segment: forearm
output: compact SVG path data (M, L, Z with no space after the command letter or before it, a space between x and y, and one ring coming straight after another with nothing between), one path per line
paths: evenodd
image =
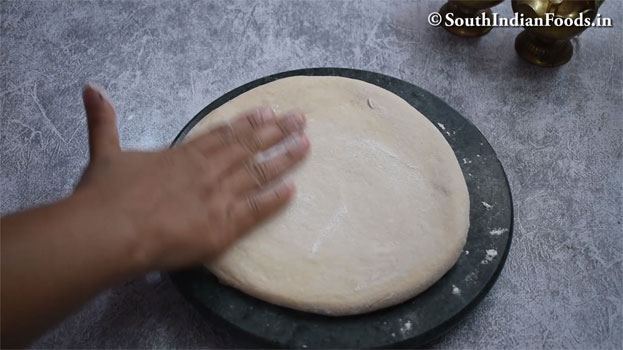
M113 214L104 210L105 206L93 203L94 196L84 193L78 193L58 203L3 218L1 223L2 323L2 334L3 346L24 345L35 336L85 302L104 288L114 283L141 273L148 267L141 255L138 238L131 228Z

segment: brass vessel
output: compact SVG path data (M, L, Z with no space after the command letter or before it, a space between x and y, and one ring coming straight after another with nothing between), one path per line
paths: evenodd
M573 48L570 39L578 35L589 26L584 25L558 26L552 24L547 26L526 26L524 31L519 34L515 41L515 48L520 57L533 64L545 67L554 67L567 63L573 55ZM513 11L526 18L546 20L547 14L554 14L548 16L562 20L570 18L574 20L580 17L587 18L592 22L596 16L599 7L604 0L511 0Z
M492 12L490 8L497 5L504 0L448 0L448 2L442 6L439 12L442 17L442 25L445 29L454 34L465 37L474 37L481 36L489 32L492 28L492 26L447 26L445 22L446 15L451 12L455 18L467 19L479 17L484 13L484 16L492 20Z

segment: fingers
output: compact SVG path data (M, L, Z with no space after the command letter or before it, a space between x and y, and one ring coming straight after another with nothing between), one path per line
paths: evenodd
M236 141L229 146L221 149L211 156L211 163L217 165L223 170L227 170L252 157L257 153L266 150L280 142L288 136L296 132L302 131L305 126L305 116L301 113L293 113L282 118L273 120L275 122L267 122L265 125L246 134L237 136Z
M230 174L223 178L222 186L237 194L244 193L256 188L264 185L269 182L282 176L292 168L305 157L309 150L309 141L305 135L297 134L287 138L281 143L275 146L266 152L255 157L243 166L238 167Z
M89 143L91 158L94 158L109 154L115 153L120 151L119 139L114 108L108 99L106 94L103 89L93 84L89 83L83 88L83 100L87 116Z
M190 142L199 149L202 153L209 153L229 145L235 142L238 135L245 135L252 131L260 128L269 122L274 122L275 114L271 108L265 107L261 107L242 114L238 117L230 124L225 124Z
M302 130L305 124L305 120L304 116L297 124L297 117L293 115L302 115L302 113L291 113L277 120L272 109L266 107L262 107L252 111L245 113L238 117L230 124L223 125L189 142L190 146L195 148L204 154L209 154L230 146L249 136L253 135L254 132L258 132L267 126L276 125L284 129L284 131L293 130ZM293 122L292 118L296 119Z
M265 188L248 196L238 199L233 205L230 214L230 219L235 225L235 232L242 233L276 213L288 203L294 194L295 190L293 183L288 183L282 182L274 186Z

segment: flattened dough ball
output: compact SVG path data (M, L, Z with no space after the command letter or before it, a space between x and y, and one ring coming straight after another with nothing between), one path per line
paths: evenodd
M237 242L221 257L207 266L222 282L268 302L299 310L329 315L346 315L362 313L394 305L417 295L433 284L455 264L465 243L469 224L469 201L467 187L458 162L450 146L432 123L405 101L389 91L365 82L348 78L296 76L282 79L260 86L240 95L213 111L191 130L189 137L205 132L242 112L258 106L270 106L279 114L292 109L302 110L307 115L311 151L306 161L290 175L297 185L296 197L287 209Z

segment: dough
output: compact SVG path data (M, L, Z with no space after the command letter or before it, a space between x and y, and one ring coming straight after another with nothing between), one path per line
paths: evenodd
M300 310L329 315L345 315L362 313L390 306L414 297L437 281L457 260L465 243L469 224L469 203L467 187L457 160L450 146L432 123L399 96L374 85L348 78L295 76L278 80L253 89L228 102L212 112L190 131L190 138L228 120L242 112L261 105L271 106L278 115L293 109L303 110L307 117L311 152L305 162L289 175L297 185L296 197L287 209L237 242L216 261L207 266L222 282L268 302Z

